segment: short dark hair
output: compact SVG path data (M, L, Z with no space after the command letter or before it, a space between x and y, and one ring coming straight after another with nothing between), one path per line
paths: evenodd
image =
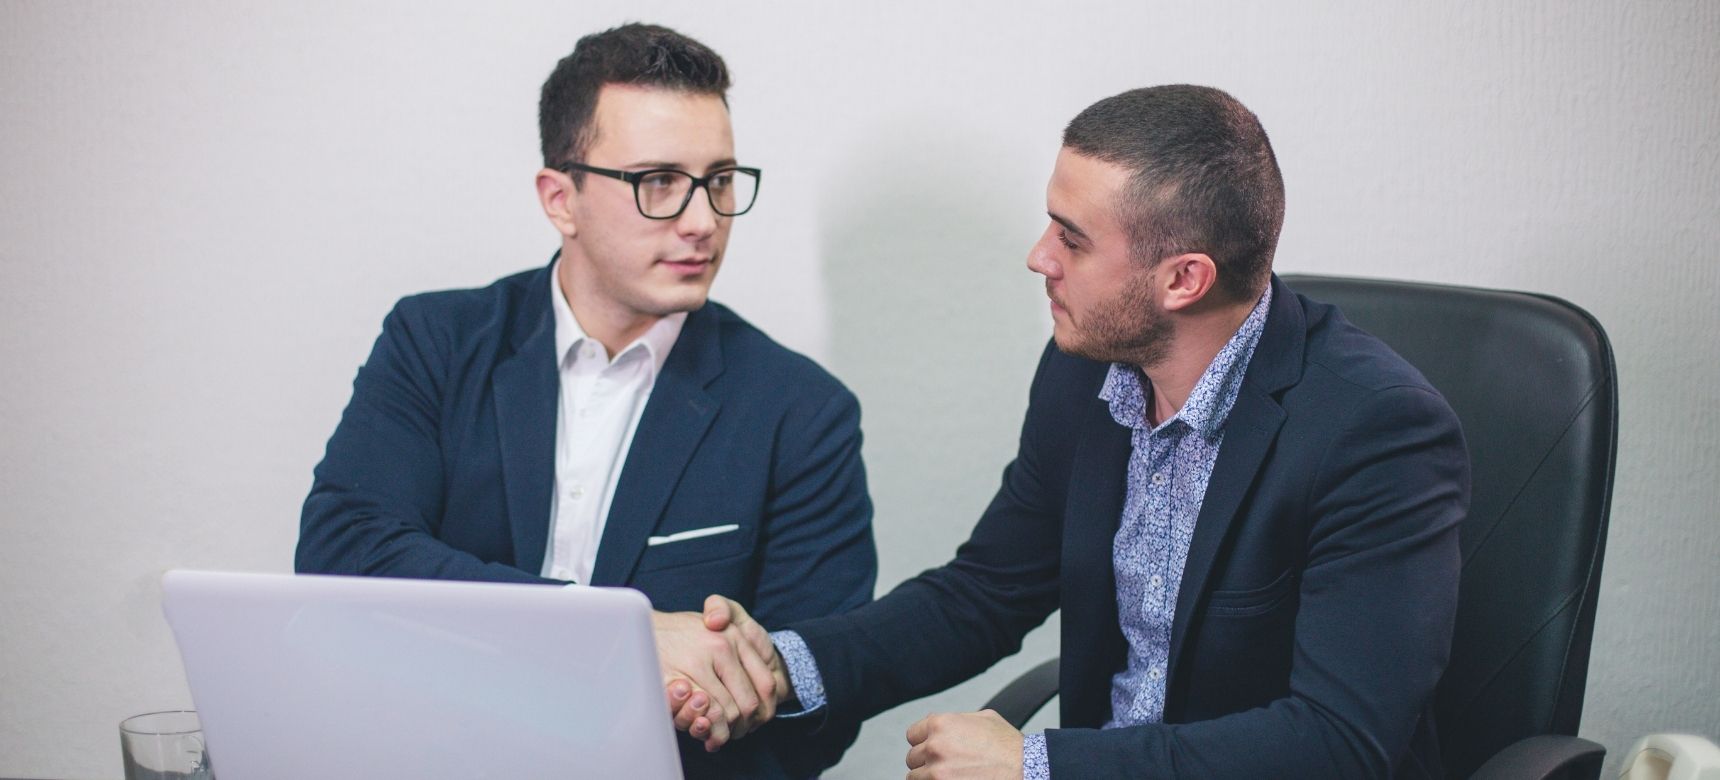
M725 100L730 78L724 60L706 45L666 27L633 23L582 37L569 55L560 61L542 86L539 108L540 141L544 167L556 167L567 162L580 162L595 137L594 113L601 88L609 84L628 84L714 95Z
M1207 253L1218 268L1217 286L1233 300L1259 296L1268 280L1284 213L1283 180L1268 138L1257 117L1232 96L1216 88L1188 85L1166 85L1132 90L1097 102L1077 115L1064 130L1063 145L1074 152L1125 167L1131 172L1129 191L1118 205L1120 218L1129 234L1132 256L1150 265L1166 257L1187 252Z

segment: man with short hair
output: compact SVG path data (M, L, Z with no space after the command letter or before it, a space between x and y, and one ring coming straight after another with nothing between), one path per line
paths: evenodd
M870 601L877 572L855 397L816 364L778 345L706 294L722 262L734 218L751 209L761 172L738 164L725 94L730 80L722 59L707 47L664 27L630 24L583 38L544 83L540 105L543 163L535 182L542 209L560 236L560 250L547 267L504 278L486 288L408 296L388 316L305 500L296 565L299 572L634 587L651 598L670 702L692 713L678 724L704 738L729 739L768 719L775 706L775 680L739 629L711 635L693 612L711 591L732 595L763 619L784 623L842 612ZM859 727L784 720L722 753L706 753L695 739L680 740L687 777L811 777L837 761ZM676 663L711 638L747 655L734 663Z
M1061 728L1025 736L993 713L933 715L909 728L908 778L1285 777L1442 777L1431 698L1448 656L1458 584L1458 528L1468 504L1469 466L1456 416L1420 373L1333 308L1299 296L1270 272L1285 201L1271 143L1253 113L1217 89L1180 85L1129 91L1092 105L1068 124L1047 192L1050 222L1027 262L1044 279L1055 326L1032 385L1019 451L991 504L956 557L853 613L792 623L774 636L801 707L845 718L866 717L965 680L1019 649L1023 635L1062 608ZM705 615L709 627L757 626L740 605L719 601Z

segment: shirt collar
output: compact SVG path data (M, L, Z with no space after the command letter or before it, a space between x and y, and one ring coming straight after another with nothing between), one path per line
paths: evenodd
M1255 306L1238 329L1220 350L1199 379L1182 407L1155 430L1162 430L1178 419L1209 440L1215 438L1223 426L1240 392L1241 382L1263 331L1273 289L1268 285ZM1112 363L1098 397L1108 402L1113 419L1125 426L1137 429L1147 429L1145 384L1139 368L1128 364Z
M562 261L558 258L551 270L551 292L555 323L555 346L558 366L568 366L574 358L574 353L583 342L589 340L600 349L604 348L585 333L574 316L559 283L559 266ZM651 359L653 377L660 372L681 331L688 316L686 312L677 312L661 318L644 333L611 359L611 363L637 349L644 349Z

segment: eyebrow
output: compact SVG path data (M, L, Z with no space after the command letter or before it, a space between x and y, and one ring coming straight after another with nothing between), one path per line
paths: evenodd
M1078 237L1090 242L1091 238L1082 230L1071 221L1053 212L1047 212L1049 217L1054 221L1061 225L1066 231L1073 234Z
M677 162L662 160L646 160L634 162L624 167L628 169L663 169L686 170L685 166ZM735 166L737 161L733 158L725 158L712 162L706 169L706 171Z

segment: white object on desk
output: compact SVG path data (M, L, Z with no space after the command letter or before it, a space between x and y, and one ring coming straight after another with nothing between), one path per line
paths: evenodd
M474 778L616 777L681 780L677 747L659 672L647 598L631 590L369 578L243 574L173 571L163 577L164 608L174 631L217 774L223 780L265 780L271 778L466 780Z
M1674 734L1653 734L1638 740L1626 755L1620 777L1624 780L1720 780L1720 748L1708 739L1698 736Z

